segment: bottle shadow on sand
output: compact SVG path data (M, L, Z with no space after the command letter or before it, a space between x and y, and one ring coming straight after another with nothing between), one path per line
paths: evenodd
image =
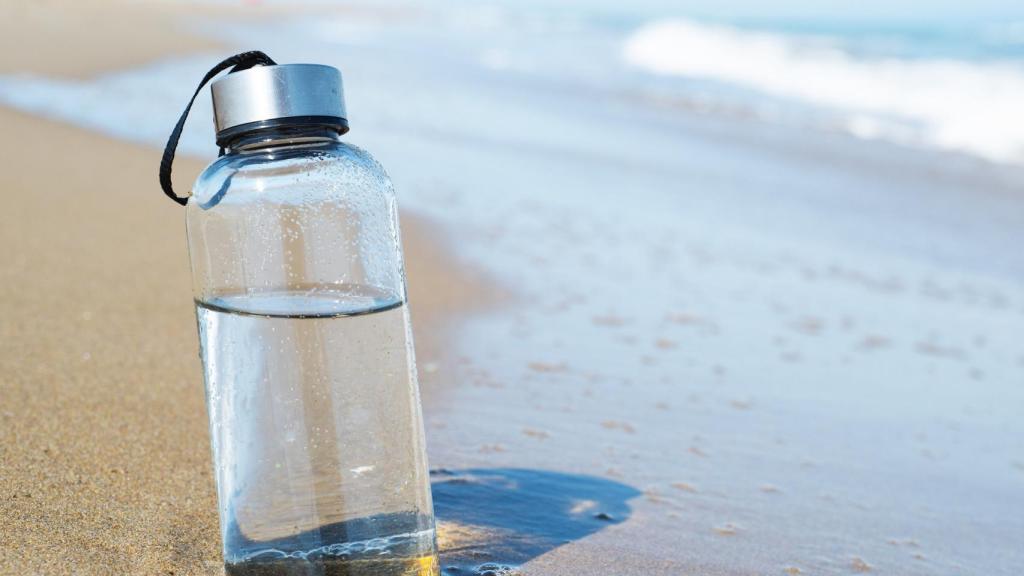
M618 482L598 477L539 470L506 468L453 470L443 469L431 470L433 500L438 526L438 537L443 574L448 576L516 574L515 567L560 546L582 538L627 519L632 511L627 501L641 494L637 489Z

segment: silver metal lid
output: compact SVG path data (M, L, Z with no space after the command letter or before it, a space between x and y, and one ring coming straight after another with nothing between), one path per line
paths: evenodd
M227 75L214 82L211 87L215 125L219 137L223 132L245 125L290 118L315 117L340 119L339 129L342 133L348 130L341 73L335 67L313 64L284 64L286 65L259 66Z

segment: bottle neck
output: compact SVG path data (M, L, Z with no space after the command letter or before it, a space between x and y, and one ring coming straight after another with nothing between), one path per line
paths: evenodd
M339 141L339 133L337 128L320 124L299 124L283 126L263 127L240 133L224 142L223 146L226 153L238 153L271 148L316 145Z

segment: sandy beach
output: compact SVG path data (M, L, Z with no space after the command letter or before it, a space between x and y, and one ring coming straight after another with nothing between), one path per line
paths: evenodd
M835 134L782 129L741 116L723 119L695 113L692 102L652 99L582 83L549 88L543 71L523 80L515 59L495 47L475 69L451 43L439 17L364 7L330 10L311 45L299 43L311 21L278 8L128 2L4 7L5 44L0 65L0 187L6 200L0 219L0 448L0 574L221 574L220 540L182 212L158 188L159 141L138 117L160 114L163 135L194 87L171 82L242 48L261 47L283 60L324 58L344 69L353 117L352 140L377 154L397 184L442 558L447 574L485 573L490 562L530 575L601 573L650 575L863 574L1011 576L1023 562L1024 522L1012 511L1024 501L1024 388L1024 252L1024 169L948 151L922 150ZM186 134L174 181L183 190L210 157L212 132L200 114Z
M157 192L155 151L5 109L0 120L9 141L0 160L0 186L11 194L0 235L8 247L3 260L2 384L0 506L0 574L221 574L220 546L201 371L198 362L183 214ZM156 12L130 4L99 3L89 6L7 6L5 17L27 36L32 59L24 60L6 45L2 72L34 73L77 78L191 50L210 50L216 43L191 37L166 22L180 16L183 9L158 5ZM414 215L406 215L402 223L419 353L436 358L450 325L440 320L496 304L501 295L480 273L459 265L434 226ZM184 189L205 163L181 157L176 164L176 179ZM113 24L117 31L100 33L101 27L82 24L92 19ZM40 41L40 28L65 39ZM141 48L125 52L124 41Z
M203 388L195 341L195 317L188 298L191 288L181 212L155 192L155 152L6 110L0 117L6 134L18 144L3 153L0 185L11 194L0 235L8 247L3 264L3 412L0 516L6 525L0 536L0 572L16 574L99 574L216 573L220 568L215 494L211 473ZM417 303L418 341L422 354L432 354L446 329L437 323L483 281L456 268L428 224L410 216L403 222L412 297ZM202 164L182 159L175 167L182 173L198 173ZM68 152L53 171L53 147L56 142Z

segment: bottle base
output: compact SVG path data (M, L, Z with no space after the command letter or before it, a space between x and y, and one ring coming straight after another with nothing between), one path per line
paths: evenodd
M227 576L440 576L437 555L431 554L418 557L375 559L321 558L313 560L297 558L269 559L257 559L225 564L225 572Z

